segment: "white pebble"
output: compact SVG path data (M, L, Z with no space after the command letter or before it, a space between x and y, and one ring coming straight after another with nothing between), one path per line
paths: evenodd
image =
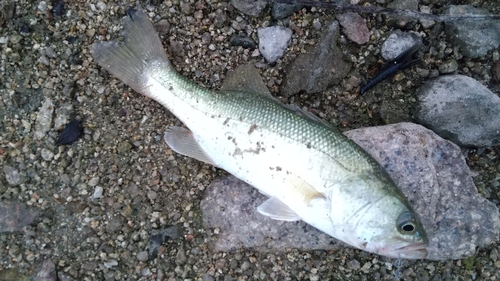
M103 2L98 2L97 4L98 8L102 11L105 11L107 9L107 5Z
M278 58L282 57L289 43L292 36L292 30L281 26L273 26L258 29L259 47L260 52L269 63L275 62Z
M109 260L105 262L104 265L106 268L110 268L118 265L118 262L115 260Z
M41 1L38 6L38 9L43 12L45 12L47 9L47 3L45 1Z
M53 159L54 155L55 154L51 151L45 148L44 147L41 151L41 157L46 161L51 161Z
M98 199L102 197L103 193L103 188L100 186L96 186L95 191L94 189L93 197L94 199Z

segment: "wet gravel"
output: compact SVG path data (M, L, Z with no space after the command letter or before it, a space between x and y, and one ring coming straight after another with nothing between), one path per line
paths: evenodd
M58 280L388 280L499 280L500 264L498 242L479 249L475 256L462 260L441 262L394 260L347 248L328 251L301 251L291 248L281 253L239 249L228 252L215 252L207 246L218 232L216 228L207 232L202 228L199 206L205 187L226 172L174 153L164 144L162 137L166 127L181 124L160 105L136 93L92 62L89 47L91 42L116 38L122 25L121 18L134 3L89 1L54 2L18 0L0 2L0 47L1 53L0 86L0 201L17 203L24 207L15 209L27 220L15 220L14 229L0 232L0 280L27 280L38 273L57 271ZM167 0L142 3L154 21L175 67L185 76L207 87L217 89L230 69L250 61L256 63L272 93L286 103L299 104L344 130L410 120L415 102L414 92L421 83L445 70L474 77L495 93L499 92L498 82L491 73L499 60L498 50L491 51L485 58L468 59L455 52L438 24L431 26L415 23L403 28L423 34L425 47L422 64L397 75L363 96L359 96L356 81L369 79L383 63L379 53L381 44L394 28L394 23L379 15L362 15L372 33L369 42L361 47L341 37L343 54L354 64L351 73L339 84L325 92L312 95L299 94L284 98L279 92L281 82L286 77L285 66L307 47L316 43L322 30L336 16L333 12L307 7L287 18L275 22L266 11L258 17L244 16L225 1L189 1ZM256 50L231 45L231 36L243 33L257 43L257 28L276 24L287 26L294 30L290 46L284 57L269 66ZM500 188L500 147L479 149L463 149L471 168L477 175L474 180L481 194L499 206ZM74 118L82 121L83 135L71 144L56 146L61 129ZM500 6L492 1L460 1L498 14ZM425 0L427 6L442 7L444 1ZM55 280L53 274L45 274L44 280ZM0 207L0 219L7 220L4 211Z

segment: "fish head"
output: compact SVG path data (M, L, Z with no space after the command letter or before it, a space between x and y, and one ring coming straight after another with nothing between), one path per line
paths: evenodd
M364 175L351 178L343 191L343 200L335 200L332 196L331 212L330 216L336 229L335 237L353 246L366 251L393 258L424 259L427 255L428 238L418 216L404 196L389 177L384 175Z
M426 233L417 215L406 203L399 200L399 198L387 195L373 206L372 213L378 215L367 215L358 222L366 226L365 230L358 230L356 234L363 239L362 245L366 251L393 258L422 259L427 256L427 251L428 241Z

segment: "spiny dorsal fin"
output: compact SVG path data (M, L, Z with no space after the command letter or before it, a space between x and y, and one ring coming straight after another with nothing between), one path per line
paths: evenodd
M312 113L302 109L295 105L290 105L284 104L274 97L271 94L261 77L258 71L253 64L249 63L244 65L239 66L234 70L228 73L227 77L221 87L221 92L245 92L251 94L259 94L271 99L280 104L297 115L312 121L323 125L331 129L335 129L335 127L326 121L321 119Z
M290 110L295 113L295 114L311 121L322 125L328 128L333 130L337 130L333 125L324 120L310 112L306 110L300 108L299 106L295 105L284 104L284 107Z

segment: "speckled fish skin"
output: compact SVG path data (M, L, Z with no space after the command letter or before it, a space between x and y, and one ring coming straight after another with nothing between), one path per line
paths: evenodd
M307 113L282 104L269 95L247 91L227 91L216 93L192 83L177 73L169 61L157 34L147 16L140 9L130 13L124 20L123 43L107 42L93 44L90 51L97 63L138 92L159 102L180 119L189 130L178 127L168 129L165 138L173 150L217 166L225 170L255 187L271 198L258 208L261 213L272 218L291 221L301 219L328 234L352 246L370 252L390 257L416 259L425 258L428 241L419 219L408 202L384 170L366 152L335 129Z

